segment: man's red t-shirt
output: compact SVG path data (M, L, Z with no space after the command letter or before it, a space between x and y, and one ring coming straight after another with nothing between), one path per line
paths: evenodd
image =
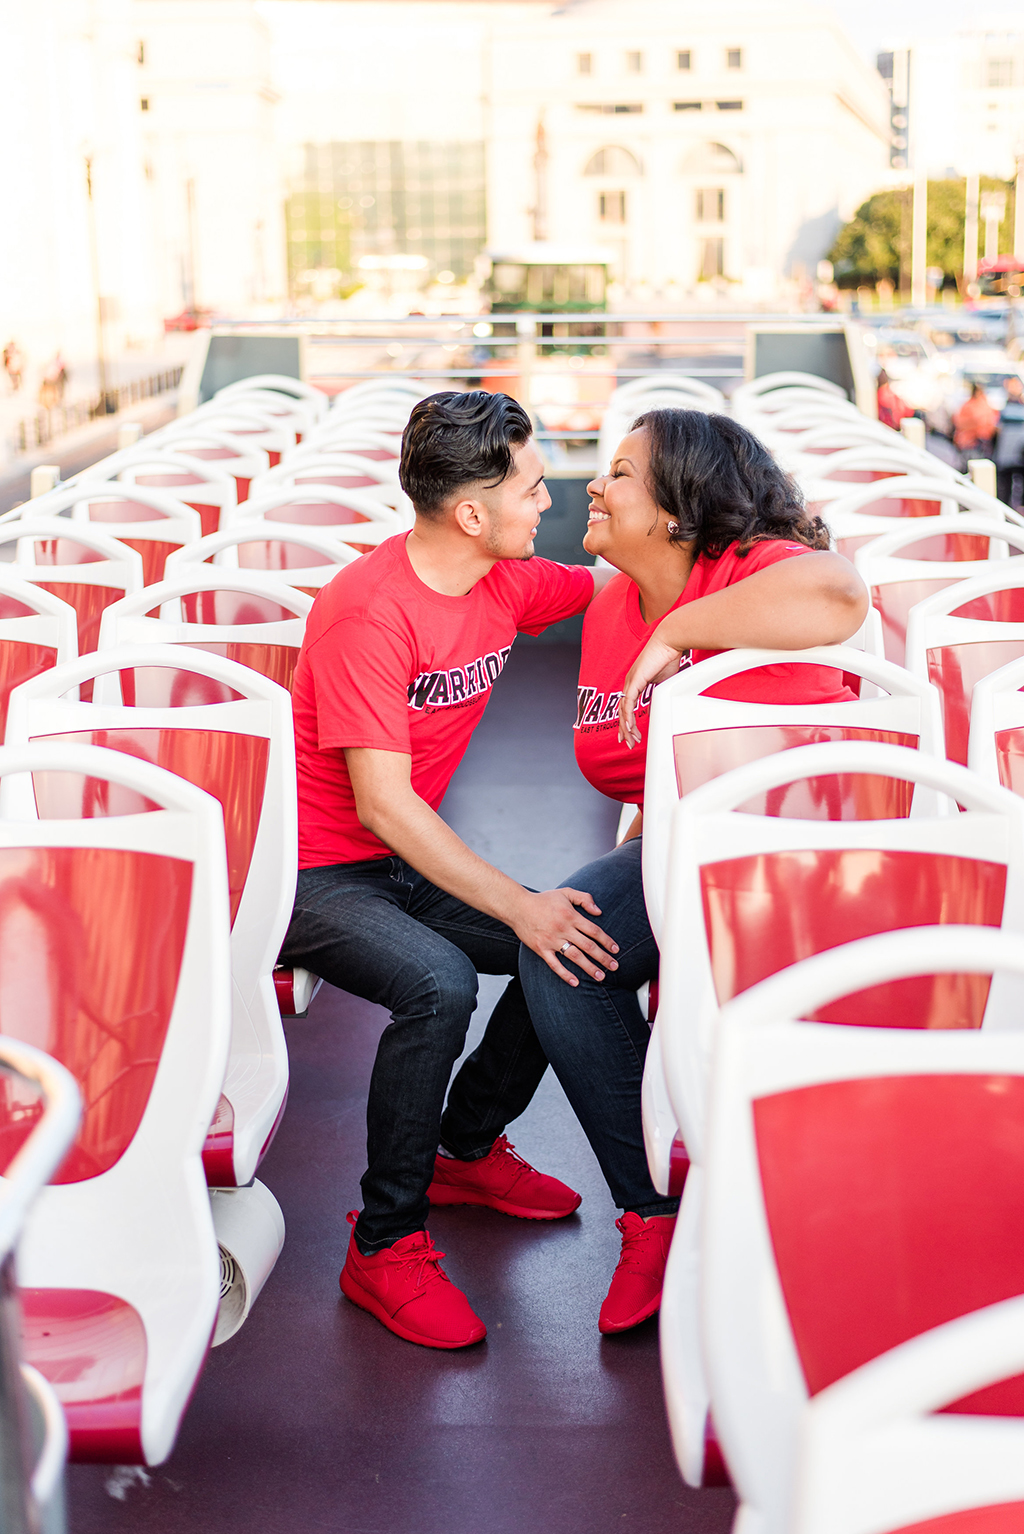
M631 750L618 741L618 708L625 677L658 624L644 622L640 609L638 586L628 577L619 573L594 600L584 620L575 738L576 762L590 783L610 798L642 807L651 685L644 690L635 712L642 743ZM855 694L843 684L842 672L829 667L779 664L747 672L709 688L706 695L750 702L805 704L852 700ZM699 555L676 608L730 585L778 561L811 552L804 545L778 540L757 542L742 556L737 543L729 545L718 559ZM698 650L684 654L681 669L722 652Z
M439 807L518 632L538 634L549 625L583 611L593 595L593 573L587 566L562 566L547 560L501 561L463 597L436 593L417 578L407 555L404 534L398 534L346 567L319 593L309 616L292 688L298 780L299 868L317 867L387 856L391 849L359 824L343 747L372 748L412 755L412 787L435 811Z

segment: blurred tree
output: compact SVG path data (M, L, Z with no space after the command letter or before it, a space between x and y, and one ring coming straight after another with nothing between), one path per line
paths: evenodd
M827 257L833 263L837 285L850 288L887 279L897 286L909 287L911 189L901 188L875 194L857 209L855 216L840 231ZM961 179L928 181L927 266L942 268L948 277L961 278L963 265L966 182ZM1006 192L1006 212L999 231L999 251L1006 254L1012 244L1014 185L989 177L981 177L981 189ZM984 249L984 225L979 228L979 251Z

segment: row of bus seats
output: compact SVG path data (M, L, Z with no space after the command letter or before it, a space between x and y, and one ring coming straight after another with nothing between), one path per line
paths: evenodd
M35 953L40 996L0 970L4 1031L40 1043L74 1070L86 1107L76 1147L31 1216L21 1255L28 1351L60 1386L76 1456L157 1462L167 1454L214 1328L220 1341L242 1322L284 1236L279 1211L253 1176L283 1107L288 1071L270 973L287 917L294 876L294 780L286 693L312 589L410 518L395 475L400 432L421 388L392 378L347 391L331 409L292 379L261 379L233 387L191 416L21 508L2 531L17 557L0 579L0 694L9 742L0 760L0 822L15 849L0 917ZM979 780L985 771L1012 785L1015 676L979 683L959 652L1005 623L1007 581L974 595L979 558L1009 572L1020 519L932 459L860 416L816 379L773 379L738 393L733 407L793 471L836 531L836 503L868 493L850 512L868 558L875 515L891 535L911 531L910 550L930 567L912 577L961 584L985 610L948 613L985 631L954 638L936 676L925 630L923 672L887 659L885 635L869 620L856 643L824 653L853 680L859 701L832 709L766 710L699 696L719 676L766 662L765 653L722 656L658 689L651 717L645 881L666 961L645 1089L645 1130L658 1186L687 1186L665 1297L665 1383L683 1472L698 1485L717 1452L708 1401L734 1478L748 1507L761 1506L738 1470L745 1452L697 1362L706 1328L696 1277L709 1252L699 1238L714 1128L704 1100L719 1003L746 991L787 962L888 927L944 922L1012 923L1017 865L999 838L1015 796ZM755 803L759 826L801 834L738 854L747 883L703 888L690 923L673 915L676 884L686 885L673 824L743 770L768 772L722 813ZM719 401L643 379L615 404L626 422L653 402L715 408ZM935 1017L988 1022L985 981L931 998ZM972 773L944 763L944 723L973 704ZM132 1184L148 1134L172 1157L165 1196ZM902 611L913 643L919 604L882 577L868 579L883 622ZM704 968L672 935L706 931ZM841 821L852 842L816 844L822 821ZM227 833L220 882L203 852ZM300 1010L314 980L296 975L289 1010ZM161 953L162 974L139 972L138 953ZM770 899L779 856L787 901ZM827 760L800 772L808 741ZM703 974L696 1017L686 975ZM118 519L118 539L83 523ZM762 936L734 941L741 919ZM783 943L770 923L789 920L793 929ZM894 824L905 844L877 842ZM181 542L159 538L174 519ZM173 489L190 500L156 506ZM175 1140L160 1116L178 1114Z
M645 791L644 885L663 962L644 1085L644 1131L653 1178L661 1193L682 1193L661 1311L662 1364L671 1431L682 1475L692 1486L731 1480L741 1501L741 1526L765 1534L870 1534L913 1527L992 1534L1020 1527L1024 1509L1024 1078L1024 602L1022 519L983 490L852 408L830 384L800 375L775 375L736 390L731 410L774 451L863 574L877 615L854 644L799 652L735 650L703 662L656 688L651 711ZM780 661L836 665L858 696L855 702L797 707L730 702L706 691L740 672Z
M206 405L1 518L0 525L0 701L0 1025L13 1050L32 1045L69 1072L82 1102L79 1127L38 1182L17 1251L24 1353L36 1398L62 1404L73 1459L156 1465L168 1456L209 1347L227 1340L243 1322L284 1244L282 1211L256 1174L284 1112L289 1075L281 1012L304 1011L315 977L273 973L293 901L297 857L294 753L289 686L314 592L360 553L412 523L397 472L401 433L422 388L397 378L355 386L334 402L297 380L267 375L228 387ZM0 1118L5 1198L46 1117L43 1094L7 1076ZM58 1483L65 1450L58 1440L32 1483L40 1492Z

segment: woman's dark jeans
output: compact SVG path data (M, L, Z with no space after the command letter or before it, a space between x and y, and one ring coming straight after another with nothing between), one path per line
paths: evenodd
M580 977L578 988L568 987L531 950L521 948L519 970L536 1033L596 1154L617 1206L645 1217L675 1213L679 1199L661 1197L652 1185L644 1148L641 1112L641 1088L649 1031L635 992L658 974L658 950L649 924L643 895L640 838L635 838L574 873L565 883L576 889L590 892L602 914L594 920L619 944L617 971L607 971L604 982L595 982L569 960L564 963Z
M362 1252L375 1252L424 1227L429 1209L427 1194L439 1141L451 1155L471 1161L487 1154L507 1123L525 1111L548 1064L530 1021L520 982L514 977L494 1009L480 1045L463 1064L444 1103L453 1065L461 1054L476 1001L478 973L516 975L520 942L510 928L439 889L396 857L300 870L293 914L280 962L306 968L342 989L388 1008L393 1018L381 1036L371 1078L367 1108L368 1168L362 1179L363 1207L355 1231Z

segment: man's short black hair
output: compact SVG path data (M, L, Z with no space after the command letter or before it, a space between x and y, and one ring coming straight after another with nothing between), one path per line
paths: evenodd
M514 470L513 448L527 443L532 431L529 415L517 401L505 394L476 390L467 392L439 392L419 401L412 410L401 444L400 481L418 513L437 515L457 490L476 482L489 489L499 486Z

